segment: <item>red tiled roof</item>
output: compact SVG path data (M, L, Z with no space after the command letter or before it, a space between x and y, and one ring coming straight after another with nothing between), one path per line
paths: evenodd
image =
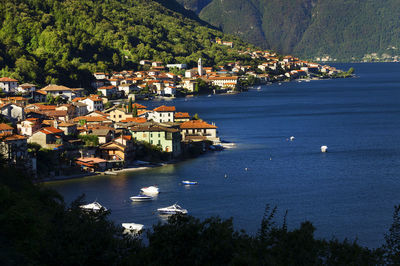
M181 124L180 127L182 129L216 129L217 127L213 125L207 123L201 120L190 120L192 121L187 121Z
M154 109L154 111L161 112L175 112L176 110L175 106L167 106L163 105L163 106L158 107Z
M88 122L100 122L111 121L101 116L79 116L81 117L77 117L72 120L75 122L79 122L81 120L86 120Z
M7 141L18 140L28 139L25 137L20 135L14 134L10 135L1 135L5 137L1 140L3 141Z
M131 118L127 118L124 120L123 120L119 122L126 123L132 122L139 123L143 123L147 122L146 118L140 117L135 117Z
M189 113L185 112L178 112L174 114L174 117L177 118L190 118L190 117Z
M104 86L99 88L97 89L99 90L101 90L106 89L104 90L116 89L116 87L114 86Z
M132 136L130 135L124 135L120 137L123 139L126 140L132 140Z
M146 109L147 107L143 105L137 103L133 103L132 106L133 109L136 105L137 110L138 109Z
M1 79L0 77L0 82L18 82L18 80L6 77L2 77Z
M0 125L0 130L13 130L13 127L9 126L8 124L2 123Z
M63 133L63 131L59 129L52 127L47 127L43 128L39 131L45 133L46 135L51 134L56 134Z

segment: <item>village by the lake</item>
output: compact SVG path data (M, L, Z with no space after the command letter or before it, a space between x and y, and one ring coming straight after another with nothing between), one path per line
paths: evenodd
M250 56L256 64L246 65L239 61L220 66L204 66L200 57L197 67L190 68L185 64L167 64L145 60L140 61L140 69L108 73L93 73L92 88L71 88L58 84L50 84L41 88L33 84L22 83L14 78L0 77L1 96L0 101L1 118L0 131L1 138L0 151L8 163L28 171L34 177L47 180L81 176L96 173L112 173L122 169L135 169L145 166L155 166L195 157L208 151L222 150L226 145L218 137L218 126L211 121L203 121L200 114L194 114L189 110L178 110L173 106L160 105L154 108L148 108L145 101L157 98L189 97L200 94L208 95L226 93L238 93L263 84L296 80L305 82L314 79L342 77L350 76L352 72L344 72L333 67L300 60L292 56L280 56L268 51L243 51L243 55ZM219 41L221 45L233 46L233 43Z

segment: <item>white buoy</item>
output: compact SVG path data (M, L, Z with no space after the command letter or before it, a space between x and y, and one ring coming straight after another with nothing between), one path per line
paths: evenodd
M245 171L249 170L247 169L249 168L245 168Z
M325 153L326 151L327 153L328 147L327 146L321 146L321 152Z
M229 176L226 174L223 176L226 178Z
M294 141L295 137L293 136L291 136L290 139L290 141Z

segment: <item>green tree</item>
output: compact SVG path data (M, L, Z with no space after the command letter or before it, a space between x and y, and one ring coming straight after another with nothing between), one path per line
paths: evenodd
M128 113L132 113L133 102L131 97L130 99L129 97L128 108Z
M137 117L138 116L138 112L137 105L135 105L132 112L133 117Z
M46 96L46 103L50 104L54 104L54 98L49 92Z

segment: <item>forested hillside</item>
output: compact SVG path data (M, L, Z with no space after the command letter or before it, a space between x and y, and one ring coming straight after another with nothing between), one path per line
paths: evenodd
M198 19L195 13L187 11L175 1L157 0L71 0L67 1L57 0L9 0L0 2L0 75L14 77L23 82L33 82L40 85L55 83L77 87L88 87L91 77L91 72L117 70L135 67L141 59L150 59L159 60L165 63L178 62L192 64L202 57L206 64L219 63L233 58L235 52L211 42L217 37L234 42L237 49L248 45L240 41L237 37L227 36Z
M361 1L357 0L237 0L227 1L213 0L201 9L200 0L178 0L181 4L199 13L200 18L223 30L224 32L236 34L246 40L260 46L273 49L285 54L291 53L301 57L311 58L322 57L328 55L343 61L367 59L372 59L378 57L382 59L389 56L400 55L400 5L398 0L384 0L380 1L370 0ZM379 55L370 55L375 53Z

